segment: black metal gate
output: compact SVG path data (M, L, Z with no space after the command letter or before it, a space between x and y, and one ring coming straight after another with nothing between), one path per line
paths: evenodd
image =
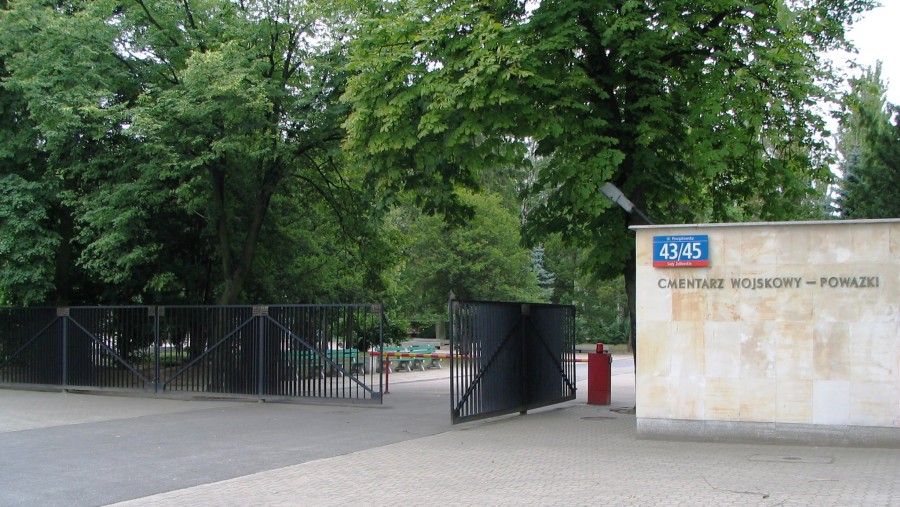
M451 350L454 354L451 360L451 399L453 424L517 412L524 413L528 410L573 399L576 395L575 356L574 307L566 305L459 301L450 301Z
M131 390L158 393L180 393L203 396L248 396L268 399L323 398L381 401L381 376L371 369L372 351L382 347L382 318L380 305L286 305L282 306L110 307L78 307L54 309L0 308L0 384L50 386L72 389Z

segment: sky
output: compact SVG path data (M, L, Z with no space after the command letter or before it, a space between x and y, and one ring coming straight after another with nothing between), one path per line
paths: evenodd
M857 47L859 54L855 56L858 63L873 67L878 60L882 61L882 79L888 86L887 101L900 106L900 0L881 0L882 5L866 13L862 20L855 24L847 36Z

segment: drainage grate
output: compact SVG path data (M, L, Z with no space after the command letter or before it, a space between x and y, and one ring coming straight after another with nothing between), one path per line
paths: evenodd
M775 462L794 463L831 464L835 461L833 457L823 456L795 456L773 455L753 455L748 458L751 461Z
M582 420L615 420L618 418L611 416L584 416L586 417L581 417Z

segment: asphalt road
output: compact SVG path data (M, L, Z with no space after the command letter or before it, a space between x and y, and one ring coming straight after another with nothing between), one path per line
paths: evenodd
M83 394L0 390L0 449L4 450L0 466L0 506L74 506L103 505L317 460L454 430L451 424L448 373L444 370L435 378L416 378L417 373L392 374L392 383L383 405L350 406L226 401L190 401ZM613 375L631 373L631 359L614 360ZM587 365L577 364L578 381L587 378ZM385 463L360 463L359 467L382 467ZM354 477L347 477L348 488Z

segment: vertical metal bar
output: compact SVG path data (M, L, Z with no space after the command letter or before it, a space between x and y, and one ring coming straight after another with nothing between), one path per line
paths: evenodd
M258 320L258 334L257 338L258 342L258 367L257 376L258 382L257 389L257 393L260 397L264 395L264 370L265 372L264 358L265 346L264 341L265 337L264 324L264 318L258 314L255 318Z
M153 347L154 355L154 393L159 393L161 371L160 370L160 307L156 305L154 315L154 349Z
M62 385L64 386L68 385L68 311L66 311L66 315L62 316L61 320L62 326L62 355L61 353L62 361Z
M379 319L378 323L379 329L379 338L376 350L383 352L384 338L383 339L384 323L384 309L383 306L379 314ZM384 368L381 368L379 375L379 394L385 394L384 387ZM373 359L371 363L372 371L379 370L376 366L376 361ZM378 356L379 361L383 356ZM383 404L383 396L381 396L382 402Z
M448 300L448 316L449 314L448 325L449 341L450 363L449 367L450 371L450 393L451 411L452 419L455 421L457 417L456 402L456 381L456 371L459 351L455 346L453 299Z
M520 366L518 370L520 374L520 386L521 390L520 399L520 409L519 414L523 415L527 414L527 409L529 400L527 374L527 355L528 351L526 346L527 334L526 326L529 316L526 310L527 305L522 305L519 317L519 325L520 329L519 338L519 354Z

